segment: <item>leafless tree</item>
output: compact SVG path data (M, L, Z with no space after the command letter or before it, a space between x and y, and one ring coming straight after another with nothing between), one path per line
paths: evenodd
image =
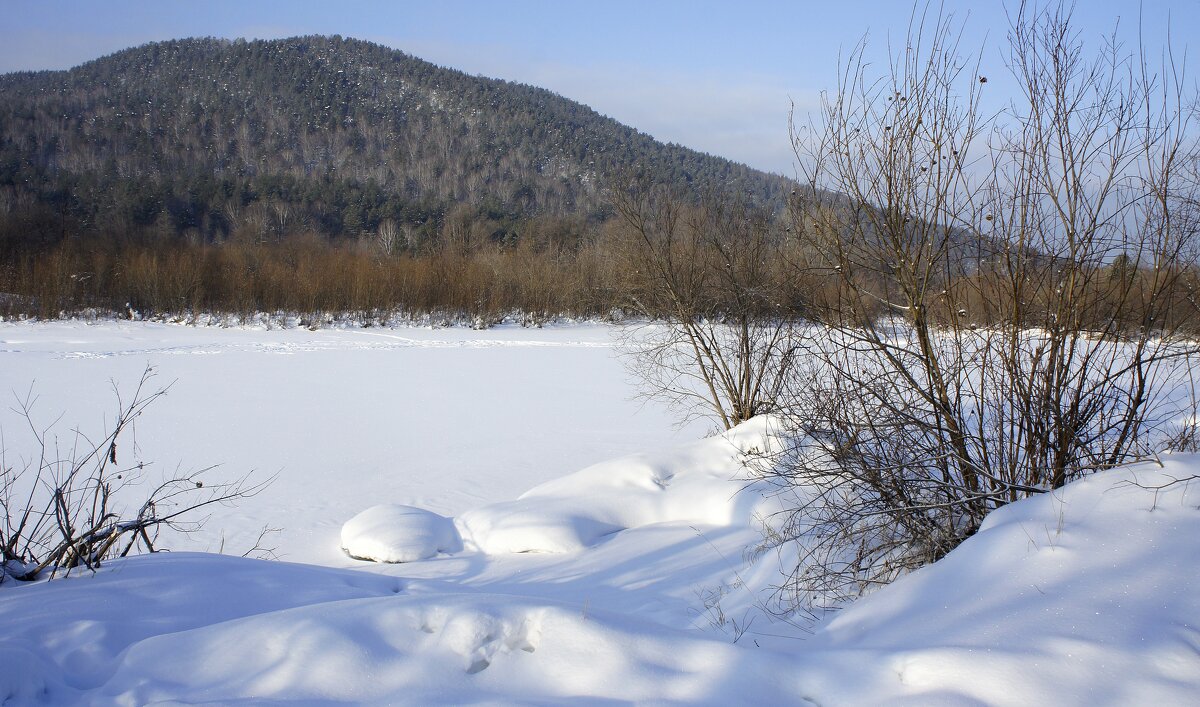
M380 253L385 256L391 256L397 254L403 246L404 239L401 231L397 226L394 220L390 219L384 219L380 224L375 235L375 242Z
M633 371L642 377L650 394L680 403L679 409L690 409L696 401L726 429L772 409L795 360L794 322L790 315L794 287L779 267L784 239L771 214L746 203L696 205L663 189L635 182L614 191L612 200L622 226L614 238L624 280L618 288L644 325L626 329Z
M788 587L802 603L835 603L940 557L976 531L989 511L1028 495L1047 492L1084 475L1155 453L1170 445L1178 413L1191 407L1172 384L1195 358L1197 209L1196 152L1188 130L1195 105L1168 51L1160 68L1111 39L1098 52L1088 55L1067 7L1022 5L1012 14L1005 62L1020 91L992 115L983 108L989 85L981 56L963 57L953 19L916 9L906 40L883 75L874 76L863 42L851 52L816 118L793 133L805 189L793 202L793 229L808 246L795 266L828 276L831 287L809 307L816 329L785 406L796 442L783 463L765 467L786 492L795 494L794 509L778 519L781 537L798 540L807 550Z

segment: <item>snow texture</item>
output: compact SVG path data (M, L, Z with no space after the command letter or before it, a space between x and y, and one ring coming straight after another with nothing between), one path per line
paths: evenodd
M360 398L358 385L309 385L307 415L324 409L328 423L361 407L391 420L404 445L393 448L387 435L351 442L332 432L316 440L343 458L340 502L319 505L329 467L311 463L284 472L282 497L310 532L287 540L293 556L332 567L188 552L133 557L54 581L0 583L0 703L31 704L640 704L1190 705L1200 693L1200 592L1195 591L1200 553L1200 480L1171 482L1200 475L1200 456L1171 455L1163 468L1148 464L1108 471L993 513L979 532L943 559L810 625L783 622L770 615L770 598L791 558L785 546L764 550L760 527L780 503L744 471L743 458L770 445L769 425L760 419L723 434L680 445L660 428L655 444L631 432L646 453L611 445L611 460L568 474L553 459L574 460L571 419L538 418L537 445L509 439L537 470L515 474L531 490L506 495L486 449L469 465L444 435L409 436L398 423L407 402ZM164 328L103 325L84 329L89 344L66 345L62 335L70 326L0 325L3 359L50 383L50 396L64 394L77 376L59 377L63 350L140 348L149 332L173 346L193 335L228 356L232 345L290 342L297 352L332 334L240 330L176 334ZM488 396L464 370L514 347L497 345L468 360L420 359L431 392L409 391L430 403L440 395L478 403L443 419L456 442L477 439L499 419L473 414ZM593 380L613 381L590 353L603 347L565 347L528 363L593 395L584 404L619 411L628 388L588 387ZM258 444L283 457L292 438L275 433L296 421L293 397L284 388L261 391ZM171 394L163 402L174 422L138 433L163 432L185 440L201 418L216 426L223 400ZM356 561L337 551L341 521L366 507L346 541L376 543L382 556L404 547L429 556L397 564ZM361 348L294 353L319 358L290 369L350 376L363 368ZM547 332L386 332L401 339L546 338ZM219 528L247 528L259 509L219 508L209 522ZM565 328L548 336L602 342L599 332ZM553 405L561 392L548 385L523 410ZM202 376L195 386L213 385L215 371L186 366L174 374ZM386 458L402 484L362 469ZM437 452L466 468L404 461ZM266 375L260 349L241 358L255 375ZM240 453L248 447L214 441L213 450ZM21 377L6 365L0 374L13 389ZM386 362L388 375L401 375L405 362ZM436 504L411 503L413 487Z
M462 550L462 541L451 520L426 510L402 505L384 504L371 507L345 523L341 532L342 547L352 558L389 563L399 563L431 558L442 552L452 553Z
M764 443L766 420L751 421L732 433L696 442L668 453L640 454L597 464L574 474L539 485L513 501L489 505L464 513L458 521L471 547L487 553L542 552L571 552L588 548L617 533L660 523L683 523L706 526L749 526L763 499L750 495L738 496L746 482L741 461L747 449Z

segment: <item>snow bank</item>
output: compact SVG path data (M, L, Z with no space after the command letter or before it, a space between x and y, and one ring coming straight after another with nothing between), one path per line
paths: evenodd
M1200 689L1200 594L1195 591L1200 542L1200 490L1196 483L1165 484L1200 472L1200 457L1170 459L1164 471L1143 467L1105 473L993 513L982 530L941 561L861 599L819 627L811 637L760 649L752 631L737 644L658 623L662 583L688 589L707 553L704 541L678 542L687 526L667 521L631 528L610 541L558 555L475 555L372 568L430 573L423 579L195 554L156 555L113 562L98 573L30 585L0 585L0 661L0 696L22 702L99 704L281 702L421 704L611 702L671 704L988 704L999 705L1192 704ZM544 496L555 518L588 517L577 507L567 514L564 488L599 491L598 507L622 524L672 516L714 520L727 517L704 505L690 513L638 499L651 491L645 484L654 456L624 467L593 467ZM635 508L622 518L609 506L623 488ZM735 454L713 438L691 447Z
M227 704L248 698L276 702L439 705L480 704L560 704L585 700L672 704L800 704L781 655L757 662L753 654L711 639L669 631L622 617L583 612L574 607L493 595L452 595L355 600L256 616L181 633L166 634L131 647L113 678L94 695L94 703L143 704L174 702Z
M392 596L403 590L403 583L395 578L312 566L194 553L160 553L111 562L95 575L80 570L65 578L33 583L4 582L0 590L0 698L35 694L34 703L62 704L74 701L67 696L96 689L106 682L124 660L124 650L159 635L226 623L237 618L334 601L367 597ZM20 671L10 670L10 666L23 666Z
M389 563L401 563L430 558L444 552L451 553L462 550L462 541L452 521L446 517L415 507L394 504L374 506L362 512L343 525L341 532L341 546L352 558Z
M442 705L559 703L584 699L693 704L751 701L768 704L796 704L785 655L755 654L696 633L672 630L634 616L600 611L579 603L461 590L441 584L417 585L367 573L200 554L142 556L112 563L98 573L38 584L0 586L0 623L7 628L0 640L0 698L19 704L229 704L243 702Z
M897 680L880 682L870 700L898 695L955 695L957 700L999 704L1194 704L1200 692L1200 564L1200 479L1155 489L1200 473L1200 456L1168 457L1165 469L1144 465L1097 474L1054 492L1006 506L989 515L979 532L942 560L850 605L826 625L803 650L828 655L841 651L870 652Z
M457 521L468 546L486 553L575 552L595 545L609 536L625 530L669 522L712 526L749 525L766 502L761 495L750 491L744 463L747 452L757 453L767 441L769 420L762 418L745 423L732 431L664 452L634 455L601 463L533 488L514 501L489 505L462 514Z
M65 693L67 688L64 684L60 668L40 655L14 642L0 640L0 692L0 705L36 704Z

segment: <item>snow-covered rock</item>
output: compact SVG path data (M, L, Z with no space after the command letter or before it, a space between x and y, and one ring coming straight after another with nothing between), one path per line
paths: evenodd
M409 562L433 557L441 553L452 553L462 550L462 541L451 519L423 509L402 505L384 504L374 506L360 513L343 525L341 533L341 543L344 550L353 558L388 563Z

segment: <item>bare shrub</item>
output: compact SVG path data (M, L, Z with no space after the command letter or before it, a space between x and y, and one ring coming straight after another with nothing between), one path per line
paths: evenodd
M627 328L625 341L632 353L631 368L644 382L649 393L679 404L698 401L725 429L774 409L795 357L791 283L779 269L785 240L770 214L745 203L692 205L660 188L635 183L613 192L613 202L624 228L613 235L622 278L617 289L626 299L627 306L648 325Z
M215 504L229 504L257 494L268 482L252 483L246 476L230 482L207 482L206 469L170 476L147 488L150 470L143 462L120 463L126 458L133 427L152 403L165 394L165 390L150 391L153 372L148 368L128 399L117 390L117 411L110 430L96 440L76 428L65 441L35 422L34 398L30 395L19 401L17 410L28 425L36 445L36 456L12 464L7 449L0 449L0 577L28 581L81 567L95 570L105 560L135 553L156 551L159 531L165 528L183 532L194 530L203 520L196 512ZM131 497L141 499L130 505Z
M450 320L475 318L494 323L513 313L523 313L525 321L535 324L559 316L592 316L609 312L616 300L613 274L593 243L577 243L569 249L536 230L530 238L513 245L485 242L472 252L448 249L417 255L400 248L389 254L381 253L375 239L332 244L309 232L266 242L234 240L219 244L191 243L64 243L49 251L0 265L0 315L53 317L93 309L125 313L126 305L145 316L212 312L248 315L257 312L288 312L319 317L327 313L409 312L445 314Z
M1042 10L1023 5L1013 17L1006 63L1024 93L1007 110L990 117L979 107L987 82L978 62L962 58L951 21L915 14L909 37L882 77L873 75L861 45L853 52L813 123L793 135L806 187L794 204L794 229L809 246L804 265L825 274L837 286L810 310L819 330L808 342L807 368L794 378L786 409L796 443L784 463L766 472L797 495L796 507L778 519L783 535L806 548L787 588L798 603L835 604L943 555L977 530L987 513L1004 504L1056 488L1092 472L1146 457L1172 445L1174 419L1194 406L1178 387L1197 352L1194 306L1198 215L1194 144L1187 138L1193 102L1169 60L1158 70L1113 42L1089 57L1063 6Z

